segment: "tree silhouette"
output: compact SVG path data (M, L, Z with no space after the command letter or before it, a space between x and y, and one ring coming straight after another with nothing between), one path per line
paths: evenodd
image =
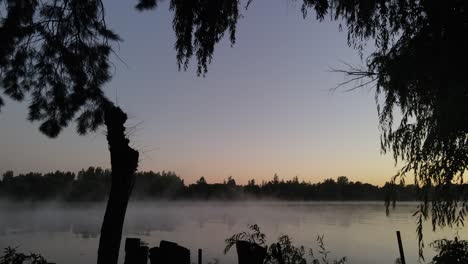
M46 1L28 0L0 0L1 9L0 18L0 85L6 95L18 102L30 98L28 120L41 122L39 128L41 132L50 137L56 137L64 127L74 120L77 124L77 130L80 135L95 130L104 123L107 129L107 137L111 157L112 177L111 189L102 227L98 253L98 263L117 263L122 229L126 208L133 184L138 161L138 152L129 147L124 125L127 116L121 109L105 98L101 86L111 78L109 56L112 50L111 43L119 40L118 35L108 28L105 22L103 3L99 0L50 0ZM4 103L0 97L0 106Z
M207 183L204 177L203 176L198 180L197 180L196 184L199 185L203 185L207 184Z
M349 183L349 181L347 177L345 176L339 176L337 179L337 184L341 185L345 185Z
M332 179L327 179L322 182L314 183L307 183L295 178L288 180L281 179L277 184L273 180L259 184L250 179L246 185L237 184L233 186L217 183L209 183L199 180L195 183L186 185L182 179L173 172L144 172L140 171L135 173L135 181L132 196L135 200L176 199L227 199L238 200L255 198L293 200L299 201L312 200L358 201L385 201L389 188L395 188L395 199L399 201L415 201L418 197L415 185L394 185L387 183L381 187L365 183L349 181L341 184ZM11 171L6 171L0 179L0 199L4 198L12 200L27 201L43 201L58 200L66 202L84 201L95 202L105 201L108 196L112 179L112 174L110 170L90 167L77 173L56 171L43 174L35 172L31 172L23 174L15 174ZM457 188L462 189L468 186L468 185L457 185Z
M467 40L463 37L468 31L468 2L452 0L450 1L358 1L357 9L344 4L345 1L335 1L335 14L344 18L347 24L350 43L361 48L364 39L373 39L376 49L367 59L366 65L361 69L352 68L345 71L354 80L363 81L352 88L356 88L369 83L375 84L379 109L380 126L382 133L382 151L393 152L395 161L403 160L403 167L393 180L399 179L404 182L406 173L414 174L414 182L420 189L422 203L417 212L420 249L424 246L422 239L422 221L431 216L434 230L437 226L462 225L466 214L467 204L467 192L456 192L453 183L463 183L463 174L467 167L468 136L468 111L465 106L468 98L468 80L463 73L468 56L466 49ZM395 109L400 109L401 118L394 118ZM429 194L428 190L434 190L429 208Z

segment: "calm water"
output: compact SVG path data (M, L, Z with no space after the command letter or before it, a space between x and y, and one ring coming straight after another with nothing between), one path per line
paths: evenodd
M149 203L131 203L129 209L125 225L124 236L140 237L151 246L159 244L162 239L176 242L191 249L192 255L192 263L196 261L197 248L203 248L204 264L216 258L222 263L237 263L237 258L234 251L223 256L224 239L237 232L245 230L248 224L258 223L265 234L269 243L273 243L280 234L289 234L296 244L304 245L308 248L316 248L315 239L318 234L325 235L326 248L332 252L332 256L347 256L350 263L393 263L398 254L395 230L401 230L408 263L417 263L417 246L415 230L415 222L411 215L416 205L411 203L401 204L387 217L382 203L356 202L352 203L308 202L153 202ZM72 209L50 204L37 207L19 206L13 207L5 203L0 206L0 247L19 246L20 251L40 252L50 261L58 263L76 264L81 263L95 263L99 232L104 209L103 205L83 205ZM426 242L439 238L452 238L457 230L444 230L434 233L426 226ZM468 237L467 228L458 230L463 239ZM433 252L427 247L426 259L432 258ZM121 251L120 260L124 257Z

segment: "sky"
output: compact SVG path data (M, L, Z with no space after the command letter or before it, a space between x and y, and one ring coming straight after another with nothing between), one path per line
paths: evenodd
M117 56L112 57L114 78L104 88L107 95L130 115L128 125L133 146L140 151L139 171L174 171L188 183L194 182L202 176L209 182L221 182L231 176L244 185L248 179L270 180L276 172L281 178L288 179L298 176L300 180L315 182L344 175L351 180L383 185L397 170L391 154L382 155L380 149L380 136L374 90L370 87L348 92L342 89L332 92L333 88L346 79L342 74L331 72L330 68L344 68L344 63L363 64L357 52L346 45L346 32L340 32L337 22L315 20L313 12L306 20L302 18L300 2L279 0L255 0L243 14L237 28L237 42L232 48L227 38L215 48L214 58L205 77L198 77L193 63L187 71L178 71L174 47L175 37L172 28L172 14L168 9L167 0L155 10L141 13L134 10L135 1L116 1L106 0L107 25L118 32L124 41L115 46ZM75 131L75 124L71 124L55 139L48 138L38 131L39 124L27 122L27 102L19 103L7 100L0 114L0 173L10 170L20 173L33 171L44 172L59 170L76 171L91 166L110 167L104 129L86 136L79 136Z

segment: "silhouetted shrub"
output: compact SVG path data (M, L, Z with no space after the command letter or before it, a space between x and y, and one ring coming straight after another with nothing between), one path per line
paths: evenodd
M346 257L343 257L337 260L330 260L329 261L328 256L331 252L327 250L326 249L324 241L324 237L322 234L321 236L317 236L316 240L318 245L318 258L314 257L316 256L312 250L311 248L310 253L310 254L312 258L312 264L332 264L330 263L337 264L345 264L346 262Z
M292 243L292 239L287 235L282 235L278 238L278 242L271 244L268 250L267 259L264 263L279 264L283 263L288 264L306 264L307 262L305 258L305 250L304 246L295 247Z
M468 241L464 240L460 240L456 237L452 240L443 239L434 241L431 245L438 253L433 259L431 263L434 264L464 264L468 263Z
M15 250L17 249L15 248L8 247L4 249L4 253L0 258L0 264L48 264L48 263L40 254L30 253L29 254L19 253Z
M265 259L264 264L305 264L309 263L314 264L345 264L347 258L343 257L337 260L329 260L328 257L331 251L326 250L324 242L324 235L318 236L316 240L318 245L318 255L314 254L313 250L309 248L310 258L310 262L307 261L306 251L304 245L298 246L293 245L292 240L289 236L284 234L279 237L277 241L269 246L266 246L266 235L260 231L259 225L248 225L249 231L240 232L233 235L225 240L226 244L226 247L224 251L225 255L238 241L246 241L263 247L267 247L267 253Z

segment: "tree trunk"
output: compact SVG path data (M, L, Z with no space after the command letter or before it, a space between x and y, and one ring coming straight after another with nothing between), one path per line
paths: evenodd
M128 145L129 141L125 135L125 129L124 125L127 119L127 115L118 107L107 101L104 105L104 119L107 130L107 139L109 146L111 165L111 172L112 180L110 192L107 205L101 230L98 253L97 264L117 264L118 259L123 226L128 203L133 186L135 178L134 174L137 168L139 153Z

